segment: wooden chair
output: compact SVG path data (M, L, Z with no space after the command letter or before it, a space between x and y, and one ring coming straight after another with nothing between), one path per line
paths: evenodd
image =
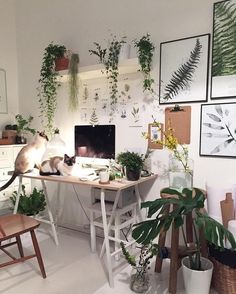
M42 274L43 278L46 278L46 274L38 243L34 230L39 227L40 223L34 219L30 217L24 215L18 214L12 214L8 215L0 216L0 249L12 259L8 262L0 263L0 268L13 264L20 262L24 262L26 260L36 257ZM25 256L23 250L21 239L21 235L26 233L30 232L35 253L31 255ZM18 247L20 256L18 259L4 248L14 245L15 243ZM2 244L5 240L9 240L9 241ZM14 240L15 237L15 242Z
M169 256L170 260L169 283L169 293L174 294L176 293L177 283L177 272L181 265L181 259L187 255L185 247L179 245L179 229L172 225L171 234L171 240ZM185 226L187 243L191 244L193 241L192 214L186 215ZM204 238L204 234L200 229L199 234L199 240L201 244L201 253L203 257L207 257L207 246L206 241ZM160 248L165 247L166 236L166 232L161 232L159 236L158 244ZM162 268L162 259L157 256L155 266L155 272L160 273ZM161 198L167 198L174 197L176 196L161 193ZM170 206L166 208L167 215L170 211L171 207Z

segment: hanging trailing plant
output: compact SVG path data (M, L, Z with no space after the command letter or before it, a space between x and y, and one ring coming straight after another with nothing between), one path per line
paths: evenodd
M198 66L200 59L202 46L198 38L197 37L196 43L194 49L190 52L190 56L188 60L184 63L173 73L171 78L169 82L166 86L164 91L165 91L163 98L164 100L168 100L173 98L174 97L182 90L188 89L193 79L193 76Z
M112 111L112 114L115 110L118 99L118 87L117 85L119 73L118 69L119 57L120 51L123 44L126 43L125 38L126 37L122 37L121 40L117 40L116 36L113 36L113 38L108 48L106 49L102 49L102 48L98 43L94 42L95 47L96 45L96 50L89 50L90 54L93 54L99 57L99 62L103 63L105 67L105 72L107 76L107 78L109 82L109 89L111 102L110 103Z
M63 57L66 51L66 47L62 45L58 45L51 43L45 48L43 57L42 66L40 71L40 75L38 91L38 97L40 112L41 121L44 128L47 133L51 136L54 132L54 128L53 124L57 105L57 91L60 84L57 78L59 74L55 70L55 59L59 57Z
M137 53L140 66L140 70L138 71L142 72L144 78L143 81L143 91L149 91L153 93L154 91L152 87L154 83L154 79L151 76L151 70L153 58L153 56L155 48L154 44L151 42L149 33L148 34L138 39L140 40L134 40L134 45L137 49Z
M78 93L79 89L78 80L78 72L79 56L78 54L72 53L70 60L69 67L69 72L68 70L69 76L69 108L71 111L75 111L78 107Z
M107 76L109 83L110 95L111 103L110 103L113 109L114 109L118 99L117 94L118 96L118 87L117 85L119 72L118 70L119 56L122 45L127 42L125 41L125 37L123 37L119 42L116 38L116 36L114 36L107 51L108 56L105 60L105 67Z

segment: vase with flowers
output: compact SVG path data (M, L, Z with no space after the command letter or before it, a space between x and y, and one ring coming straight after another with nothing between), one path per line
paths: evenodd
M161 134L163 139L158 139L153 141L154 143L159 144L171 151L169 158L169 167L168 171L169 179L169 187L176 190L180 192L185 188L191 189L193 186L193 160L189 156L188 147L184 144L179 144L178 140L174 134L174 129L170 126L164 131L162 127L161 123L157 122L153 117L154 121L153 124ZM145 132L145 137L148 138L148 136Z

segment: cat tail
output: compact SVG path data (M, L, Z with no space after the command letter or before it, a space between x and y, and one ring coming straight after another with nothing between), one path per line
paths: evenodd
M5 189L9 186L10 186L19 174L15 172L12 174L12 176L6 184L1 187L0 186L0 191L6 190Z
M61 175L59 171L55 172L56 173L50 172L44 172L40 170L39 173L41 176L46 176L55 175L59 175L57 176Z

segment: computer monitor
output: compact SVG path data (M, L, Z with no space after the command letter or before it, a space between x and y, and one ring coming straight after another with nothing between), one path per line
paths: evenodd
M115 125L94 125L96 126L88 125L75 125L75 152L76 156L83 157L96 158L115 159Z

